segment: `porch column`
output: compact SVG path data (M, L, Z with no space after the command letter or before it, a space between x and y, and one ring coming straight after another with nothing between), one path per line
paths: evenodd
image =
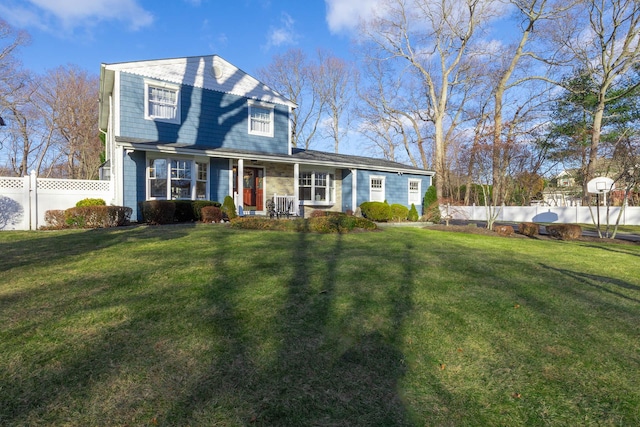
M352 209L351 209L355 214L357 207L357 169L351 169L352 178L351 183L352 181L352 187L351 191L352 195L352 201L351 199Z
M293 176L294 182L294 202L299 215L301 214L300 210L299 197L299 165L298 163L294 163L294 178Z
M237 213L242 216L243 214L244 192L243 183L244 185L244 163L243 159L238 159L237 166L237 183L238 195L237 199L236 204Z

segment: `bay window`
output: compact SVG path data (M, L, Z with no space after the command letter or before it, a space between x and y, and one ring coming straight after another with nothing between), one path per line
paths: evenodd
M208 167L208 163L196 161L190 159L152 158L148 160L147 187L148 199L184 199L188 200L197 199L207 199Z

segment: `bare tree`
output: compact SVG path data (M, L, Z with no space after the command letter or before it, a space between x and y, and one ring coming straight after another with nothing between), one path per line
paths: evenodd
M318 94L325 107L325 112L328 117L326 124L324 134L333 142L335 154L339 152L339 146L341 141L347 134L350 128L351 121L349 108L352 97L352 89L355 81L357 81L357 74L354 67L349 63L342 59L332 55L325 51L318 51L319 62L316 76Z
M36 95L36 105L45 122L46 127L56 133L59 138L56 148L65 160L63 176L74 179L97 179L99 168L104 147L99 135L97 119L98 113L98 105L96 101L98 92L98 77L90 74L76 66L70 65L56 68L47 72L45 76L41 78L39 89Z
M414 95L417 91L413 90L412 75L394 68L391 63L375 59L365 61L365 72L368 77L367 82L358 91L359 105L355 112L361 121L361 133L373 142L382 152L385 158L394 161L398 161L401 154L396 155L396 149L403 149L409 161L413 166L418 167L418 158L424 168L428 167L424 144L425 140L423 127L424 123L420 116L419 105Z
M436 186L438 198L443 196L447 149L446 130L452 93L464 72L463 61L477 28L493 13L491 9L493 1L467 0L439 0L435 1L423 0L386 0L378 16L363 25L362 32L365 39L375 45L382 53L386 53L386 60L400 60L405 62L421 80L424 88L425 104L428 120L433 124L434 156L435 169L437 177Z
M311 145L316 135L324 107L325 100L320 96L318 88L319 68L317 64L310 62L302 50L298 49L291 49L281 55L275 55L271 63L264 68L258 70L258 75L261 80L296 104L297 108L293 111L291 120L292 130L292 143L294 147L301 147L308 149Z

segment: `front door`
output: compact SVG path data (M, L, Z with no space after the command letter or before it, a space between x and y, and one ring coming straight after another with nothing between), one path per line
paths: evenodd
M264 198L263 194L264 172L262 168L244 168L243 173L243 210L248 211L255 210L260 211L264 210Z

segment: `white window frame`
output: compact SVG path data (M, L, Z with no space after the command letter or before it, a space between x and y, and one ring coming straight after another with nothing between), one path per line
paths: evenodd
M417 206L421 205L422 203L421 187L422 179L410 178L408 180L408 205L410 206L413 204ZM417 184L417 189L412 190L412 184Z
M298 183L299 193L298 195L299 201L305 205L324 206L331 206L335 204L335 171L320 170L316 171L302 170L299 174ZM307 200L300 197L300 192L305 188L310 188L310 195L311 199ZM320 189L321 188L326 189L326 196L324 200L318 199L322 195L316 193L316 188ZM317 182L322 182L323 179L325 185L320 186ZM304 185L303 180L309 181L309 185ZM325 175L322 177L319 175Z
M369 201L376 201L383 202L386 198L385 190L386 186L386 177L382 176L371 175L369 178ZM381 185L379 190L378 187L374 187L374 180L380 180Z
M180 86L163 82L145 80L144 85L144 109L145 119L155 121L176 124L181 124L181 119ZM175 93L176 100L173 106L175 113L173 118L151 115L149 109L150 99L150 92L152 88L176 92Z
M154 155L146 158L146 200L208 200L208 196L210 192L210 173L209 158L198 158L179 156L168 156ZM190 171L190 180L189 197L182 197L180 198L172 196L172 180L184 179L177 175L182 168L175 169L172 162L185 162L189 165ZM156 171L156 176L160 175L165 182L165 193L163 196L157 195L153 196L151 192L152 188L152 182L155 178L151 176L151 161L165 160L165 170L159 174ZM197 196L196 186L198 182L204 182L200 178L198 172L198 164L202 164L206 165L205 173L206 179L205 199L199 198Z
M274 137L274 113L275 105L263 102L248 100L248 132L250 135L254 135L270 137ZM268 123L269 129L265 132L266 131L253 130L252 127L253 121L256 120L252 115L253 112L259 109L268 111Z

